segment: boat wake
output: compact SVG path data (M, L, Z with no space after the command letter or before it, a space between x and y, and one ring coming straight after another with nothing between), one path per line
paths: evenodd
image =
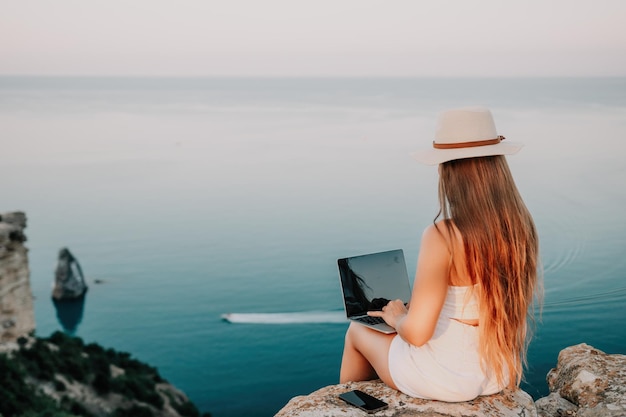
M347 323L344 311L310 311L308 312L267 313L230 313L222 314L221 318L226 321L232 323L270 324L291 324L314 323Z

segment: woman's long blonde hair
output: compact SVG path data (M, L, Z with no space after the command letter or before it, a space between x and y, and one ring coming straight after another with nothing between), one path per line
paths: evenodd
M528 344L532 333L529 325L533 323L533 304L541 299L541 288L538 271L538 237L533 220L518 191L504 156L499 155L449 161L440 165L439 195L440 211L436 219L442 217L452 237L452 222L462 235L466 261L466 267L473 284L478 284L479 310L479 349L484 365L494 373L499 383L512 388L518 386L522 379Z

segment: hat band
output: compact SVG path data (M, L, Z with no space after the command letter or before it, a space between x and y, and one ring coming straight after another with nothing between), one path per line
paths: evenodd
M477 141L464 142L452 143L437 143L433 140L433 147L437 149L453 149L470 147L474 147L490 145L497 144L506 138L503 136L498 136L497 138Z

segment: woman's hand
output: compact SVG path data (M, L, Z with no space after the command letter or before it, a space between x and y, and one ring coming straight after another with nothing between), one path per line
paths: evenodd
M381 311L369 311L367 315L374 317L382 317L385 322L389 325L395 329L397 329L397 325L400 319L402 319L408 312L407 308L402 300L398 299L389 302L388 304L383 307Z

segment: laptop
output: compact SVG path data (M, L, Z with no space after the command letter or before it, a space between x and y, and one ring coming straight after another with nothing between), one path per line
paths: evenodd
M400 299L406 303L410 300L411 292L404 255L401 249L343 258L337 260L345 310L348 320L354 321L371 328L388 334L395 333L395 329L388 325L380 317L371 317L367 315L367 311L379 310L391 300Z

